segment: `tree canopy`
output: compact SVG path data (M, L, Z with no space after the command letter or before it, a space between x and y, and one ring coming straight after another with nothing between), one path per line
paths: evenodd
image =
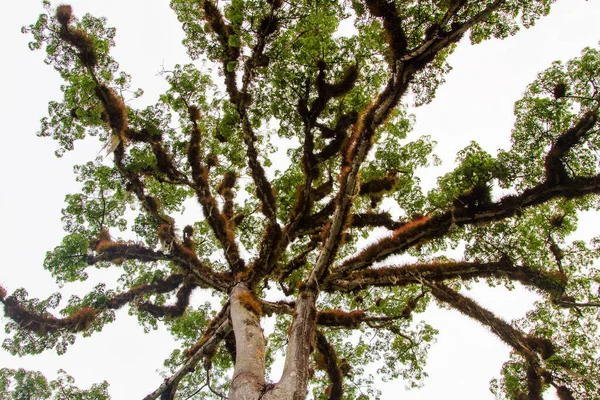
M184 43L193 62L162 73L170 86L156 104L139 110L127 104L143 92L131 88L131 79L110 55L116 32L103 19L88 15L77 19L70 6L44 4L47 11L23 31L34 37L29 47L46 51L46 60L63 78L62 100L51 102L38 134L56 139L58 157L73 149L77 141L100 139L107 153L73 168L82 190L67 196L62 221L67 235L46 257L44 267L62 285L88 279L89 270L110 268L121 272L117 288L101 283L83 297L73 296L56 312L62 297L57 293L44 300L29 297L25 289L0 288L9 334L2 347L14 354L64 353L77 337L93 335L115 319L116 311L127 306L147 331L163 324L181 344L164 363L169 373L160 388L148 388L148 398L290 398L375 398L378 393L367 365L377 365L378 375L417 385L423 380L426 357L436 333L435 327L412 320L434 303L477 321L513 349L492 389L499 397L541 399L544 392L553 389L561 399L594 399L599 390L598 318L600 274L595 266L599 240L572 240L581 211L597 211L600 186L598 126L600 51L586 47L577 59L553 64L539 75L516 104L510 148L491 155L474 142L457 154L457 168L438 179L437 189L423 192L416 171L436 162L432 137L407 138L414 123L408 107L429 104L450 68L447 58L464 35L474 43L510 36L550 12L551 1L317 1L171 1L185 33ZM85 391L75 388L66 374L50 382L34 371L1 369L0 386L18 396L25 393L43 398L107 398L106 382ZM519 283L541 296L525 318L508 323L470 298L467 288L476 280L510 288ZM281 376L269 383L264 375L278 357L286 358ZM261 325L274 320L275 328L264 337ZM465 248L461 258L448 256L457 246ZM193 301L192 295L211 296L211 302Z

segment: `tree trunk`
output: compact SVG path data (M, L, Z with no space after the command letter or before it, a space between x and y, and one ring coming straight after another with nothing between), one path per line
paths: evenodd
M236 341L236 361L229 394L229 400L301 400L306 398L309 375L309 365L310 357L314 348L313 341L316 318L316 311L314 305L316 295L313 291L305 290L299 297L291 327L284 368L279 382L271 386L267 385L265 379L265 342L262 330L260 326L260 305L252 293L244 283L239 283L232 289L230 311L233 329Z
M245 284L239 283L232 289L230 304L230 314L236 342L236 355L235 366L229 393L229 400L251 400L261 398L265 388L265 341L260 323L260 316L255 308L256 304L251 302L258 302Z

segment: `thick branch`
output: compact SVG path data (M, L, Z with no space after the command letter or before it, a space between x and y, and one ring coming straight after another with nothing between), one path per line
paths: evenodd
M143 284L133 287L127 291L116 295L106 302L106 307L112 309L119 309L124 305L143 295L156 294L160 294L170 292L178 288L183 283L184 277L180 274L174 274L164 279L157 279L150 283Z
M57 318L49 314L43 315L24 306L18 302L16 298L11 296L7 297L0 296L0 302L4 304L4 309L5 315L17 323L23 329L34 332L41 336L58 331L80 332L88 329L96 318L98 312L94 309L89 307L82 307L68 317L62 318Z
M133 244L121 242L104 241L100 241L96 247L97 254L96 256L88 255L87 261L89 265L93 265L100 261L138 260L146 262L173 260L173 256L162 252L152 250L140 244Z
M572 148L579 143L592 128L596 125L598 116L598 105L592 110L586 112L580 120L575 125L560 136L552 146L544 161L546 172L546 178L549 183L557 183L568 178L563 159Z
M272 2L270 13L262 18L255 45L253 47L251 56L246 62L242 79L242 87L240 93L236 98L230 94L230 99L235 105L240 118L243 138L246 149L246 158L256 189L257 198L261 201L261 210L268 222L259 249L259 256L252 267L252 284L256 283L261 277L268 273L280 254L281 228L277 220L277 206L275 191L267 177L264 169L258 158L258 151L255 146L257 138L251 123L248 108L251 102L250 90L255 73L255 68L260 65L259 60L269 60L263 53L268 39L279 27L279 20L274 14L275 9L279 7L282 3Z
M383 0L367 0L366 3L369 10L373 16L381 18L383 22L383 27L386 32L389 46L392 52L393 57L397 59L406 50L407 44L407 40L406 35L402 27L402 22L395 5L395 1Z
M172 318L182 316L189 304L191 294L196 285L187 283L180 287L176 295L177 299L175 305L163 306L156 305L150 302L142 302L137 305L138 309L147 312L155 317L159 318L163 317Z
M386 212L382 213L363 213L353 214L351 218L351 226L356 228L371 227L384 227L390 230L395 230L400 228L406 224L402 222L393 220L390 214Z
M411 70L405 70L402 64L398 63L393 71L386 88L378 97L374 104L362 113L355 125L343 156L342 167L339 180L340 187L335 200L336 205L332 220L328 228L327 235L316 262L307 282L311 286L321 279L324 273L336 255L340 237L348 218L349 212L358 189L358 175L360 167L371 147L374 133L398 102L401 96L407 88Z
M475 25L483 21L504 4L507 0L496 0L482 11L463 23L457 23L455 27L449 32L441 35L437 34L430 38L428 38L419 46L415 49L408 51L400 57L402 61L412 63L416 68L421 68L429 62L434 59L436 55L439 51L460 40L466 31ZM457 8L453 12L457 12L459 7L463 4L456 4ZM463 1L458 1L454 3L460 3ZM448 13L451 12L449 8ZM448 17L446 16L444 20Z
M158 279L150 283L135 286L125 292L117 294L94 308L86 306L81 308L68 317L58 318L48 314L44 315L23 306L13 297L0 297L0 302L4 303L6 316L14 320L22 328L41 335L62 330L66 331L77 332L86 330L103 310L110 309L116 310L138 298L143 295L166 293L177 289L183 282L183 275L174 274L164 279ZM182 302L185 298L185 292L193 289L194 285L184 285L178 294L178 303L180 307L185 306ZM174 311L176 306L165 307L167 313Z
M287 278L292 273L305 265L306 265L308 256L318 246L319 242L318 238L313 238L307 245L305 249L296 256L289 262L279 270L279 273L277 278L280 283Z
M554 297L563 292L565 283L565 276L559 273L549 273L533 270L527 267L513 265L509 259L502 259L497 262L488 263L472 262L442 262L427 264L417 264L361 270L351 274L345 278L328 277L324 284L324 291L351 291L358 288L371 286L382 287L400 287L419 283L422 278L430 282L441 282L452 279L468 280L478 278L491 277L506 278L518 281L527 286L533 286L549 294Z

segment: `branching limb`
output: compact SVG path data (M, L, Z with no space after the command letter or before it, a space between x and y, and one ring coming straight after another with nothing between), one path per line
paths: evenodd
M98 255L88 255L87 260L89 265L93 265L99 262L108 261L136 260L146 262L173 260L174 256L160 251L154 251L140 244L134 243L136 244L121 242L99 241L95 249Z
M394 221L389 213L384 212L382 213L361 213L353 214L351 218L351 226L356 228L371 227L384 227L390 230L396 230L407 224L399 221Z
M559 306L564 308L568 308L589 307L599 307L600 309L600 302L594 302L580 303L572 301L570 301L562 299L556 299L558 300L553 300L554 303Z
M295 271L302 267L307 263L307 259L310 253L314 251L319 244L318 237L314 237L307 245L306 248L295 257L291 261L281 268L281 270L279 271L277 279L281 282L287 278L291 274Z
M264 314L269 316L275 314L279 315L282 314L292 315L294 311L295 303L293 302L283 301L271 302L261 299L260 301Z
M133 287L127 291L116 295L106 302L106 308L113 309L118 309L127 304L144 295L168 293L178 288L184 282L184 276L180 274L174 274L164 279L157 279L150 283L143 284Z
M163 139L162 132L155 133L151 133L145 128L138 131L128 128L124 131L123 135L126 140L133 142L149 144L152 151L155 156L157 163L157 169L152 168L148 173L160 181L165 181L174 184L183 184L192 187L192 183L188 179L184 173L179 170L173 161L172 155L166 150L163 144ZM157 170L159 173L165 175L166 179L157 174Z
M358 190L358 180L359 170L371 147L374 134L397 104L408 87L409 80L413 72L412 68L405 68L405 64L396 62L392 65L389 79L387 85L374 102L361 113L354 127L342 156L342 164L339 179L339 189L335 199L335 210L319 255L307 282L308 286L314 286L321 278L335 257L339 244L339 240L345 226L348 222L349 213Z
M381 18L383 22L383 27L387 35L388 43L394 58L397 59L403 54L407 47L407 40L406 35L402 27L402 21L397 11L394 1L382 0L367 0L366 3L369 10L373 16Z
M490 203L473 210L467 209L455 209L436 215L415 220L398 229L390 236L368 246L356 255L334 268L335 276L344 276L351 272L366 268L375 263L395 254L399 254L410 248L434 238L443 237L454 226L463 226L501 220L513 216L522 209L542 204L557 198L564 198L568 199L582 197L589 194L600 193L600 175L596 176L572 178L559 184L551 185L545 182L526 190L522 194L515 196L508 196L495 203Z
M269 39L279 28L279 20L274 11L281 6L281 2L271 2L271 11L262 17L254 46L250 57L245 63L241 89L236 98L230 90L230 99L235 105L240 118L243 138L246 149L246 158L256 189L256 194L261 203L261 210L267 220L267 224L263 238L259 246L259 256L251 268L253 276L251 280L253 285L263 276L269 272L280 254L281 228L277 220L277 204L274 189L266 176L265 170L258 158L258 151L255 145L257 138L251 123L248 108L251 102L250 88L256 73L256 68L265 62L269 63L268 58L264 53L265 47ZM237 82L232 82L230 86L235 86L237 92Z
M361 323L365 323L370 327L377 328L389 325L392 322L401 319L409 319L418 302L425 294L424 292L408 301L401 313L396 315L373 316L369 315L363 310L356 310L348 312L341 310L327 310L319 311L317 315L317 324L321 326L334 327L342 327L348 329L353 329L358 328Z
M101 261L109 261L138 260L147 262L160 261L172 261L194 277L195 284L199 286L208 287L221 291L226 290L230 283L231 279L227 274L217 273L200 261L194 251L185 245L174 240L171 243L171 253L168 254L160 251L151 250L140 244L134 244L122 242L114 242L110 240L100 240L96 245L95 249L97 253L97 256L88 255L88 264L92 265Z
M482 11L463 23L456 23L451 31L441 34L439 33L428 39L415 49L410 50L401 55L400 59L405 62L409 62L419 69L435 58L439 51L460 40L466 31L472 27L488 18L492 13L500 8L507 0L496 0ZM448 13L444 18L448 18ZM458 12L458 8L454 11ZM462 3L459 1L456 3Z
M295 238L311 233L319 233L327 221L332 215L335 210L335 201L333 200L328 203L320 210L312 214L305 217L300 223L295 230L294 235L290 238Z
M97 310L90 307L82 307L68 317L64 318L57 318L49 314L42 314L25 307L18 302L16 298L11 296L5 297L5 293L1 293L0 301L4 306L4 311L5 315L17 323L23 329L34 332L40 336L59 331L79 332L87 330L91 325L97 316Z
M460 10L466 3L468 1L464 0L454 0L456 1L451 1L447 11L446 12L440 23L441 26L445 26L446 24L452 20L452 19Z
M565 167L564 158L573 147L582 141L585 137L596 124L598 119L598 104L593 109L585 113L575 125L560 136L552 146L544 161L546 172L546 177L548 184L556 184L569 179Z

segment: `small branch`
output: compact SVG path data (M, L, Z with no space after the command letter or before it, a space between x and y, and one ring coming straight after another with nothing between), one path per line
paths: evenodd
M593 109L585 113L574 126L562 134L558 138L552 146L544 161L546 172L546 178L549 184L556 184L569 179L566 171L564 158L574 146L578 144L592 128L596 125L598 117L598 104Z
M217 202L211 191L209 180L209 168L201 161L201 149L200 145L201 135L197 122L199 115L193 108L190 112L190 117L193 127L188 147L188 161L192 170L192 177L196 187L196 196L202 208L204 216L220 244L232 272L236 273L242 271L245 267L245 263L240 255L233 228L233 222L220 212Z
M566 308L590 307L600 307L600 302L595 302L579 303L560 299L552 301L556 304L561 307Z
M87 261L90 266L102 261L131 260L137 260L147 262L173 260L173 256L159 251L154 251L140 244L134 244L122 242L102 241L96 246L97 256L89 255L87 257Z

